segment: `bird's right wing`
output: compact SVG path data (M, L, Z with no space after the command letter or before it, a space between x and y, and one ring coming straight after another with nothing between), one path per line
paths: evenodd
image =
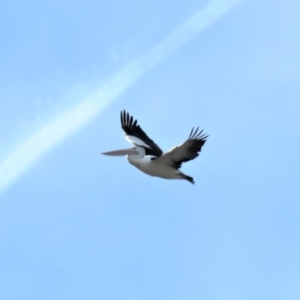
M147 135L137 123L137 120L134 120L132 116L131 116L124 110L125 111L121 111L121 126L126 136L126 139L137 146L140 146L145 148L147 153L154 155L157 157L161 156L163 152L162 151L155 143L152 139L150 139Z

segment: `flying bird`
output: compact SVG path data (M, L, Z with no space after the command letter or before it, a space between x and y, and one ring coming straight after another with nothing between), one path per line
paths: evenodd
M201 150L202 147L205 143L208 135L202 134L203 130L198 132L199 127L194 130L194 128L192 129L188 138L185 142L180 145L173 148L164 154L160 148L153 140L149 138L139 125L137 121L125 111L121 111L121 126L125 134L126 139L135 146L132 148L101 153L105 155L116 156L127 155L127 159L129 163L148 175L169 179L184 179L194 184L194 178L183 173L179 170L183 162L186 162L196 158Z

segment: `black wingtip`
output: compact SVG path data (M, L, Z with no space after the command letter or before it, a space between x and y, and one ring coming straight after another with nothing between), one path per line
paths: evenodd
M122 110L120 114L120 118L122 126L124 126L124 125L125 121L124 123L125 119L124 121L126 112L125 110Z
M137 124L137 120L134 120L132 115L131 117L130 114L124 109L125 110L121 110L120 115L121 125L123 129L126 127L131 128L132 126L136 126Z
M189 139L193 139L206 141L206 139L210 136L206 134L202 132L204 131L202 130L198 132L199 128L198 126L195 131L193 127L188 138Z

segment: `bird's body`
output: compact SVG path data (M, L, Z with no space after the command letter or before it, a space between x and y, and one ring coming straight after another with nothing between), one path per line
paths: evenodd
M171 179L180 178L179 171L173 168L166 165L161 165L157 159L153 156L136 157L135 155L128 155L127 158L130 164L131 164L143 172L151 176L159 177L167 179Z
M201 135L202 131L198 133L198 127L196 130L192 129L189 138L182 144L163 154L162 150L153 142L137 124L137 120L134 121L132 116L124 111L121 114L121 125L128 141L133 143L135 147L130 149L113 151L104 153L102 154L116 156L123 155L127 155L127 159L129 163L148 175L168 179L185 179L194 184L193 178L179 171L182 163L196 158L202 147L206 141L207 135Z

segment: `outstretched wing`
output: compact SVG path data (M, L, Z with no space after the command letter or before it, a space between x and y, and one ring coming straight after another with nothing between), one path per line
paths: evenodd
M138 146L144 147L146 151L146 155L154 155L158 157L162 155L162 150L155 144L153 140L150 139L137 123L137 120L134 120L132 116L131 116L124 110L122 111L121 112L121 126L126 136L126 139L130 142Z
M157 159L157 162L168 165L177 169L179 169L182 163L196 158L201 150L202 147L205 143L209 135L202 134L203 130L198 133L199 126L195 131L192 129L190 134L187 140L182 144L178 146L173 148L169 151Z

